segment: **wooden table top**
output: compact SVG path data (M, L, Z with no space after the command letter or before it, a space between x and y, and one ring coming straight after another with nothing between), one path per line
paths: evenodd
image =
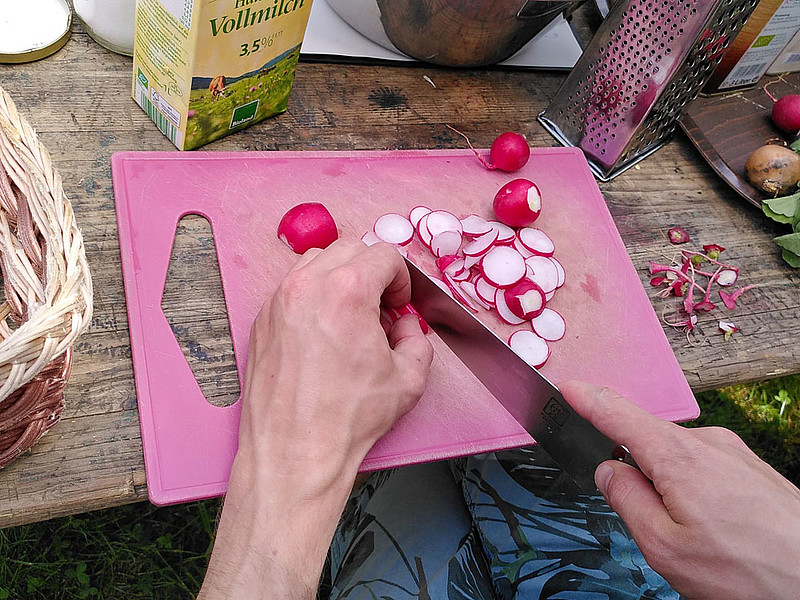
M147 499L109 159L114 152L132 150L175 150L130 97L131 59L104 51L76 26L72 38L58 54L33 64L0 65L0 82L41 136L62 176L83 233L94 282L95 314L89 330L77 341L63 419L30 452L0 473L0 527ZM670 250L664 236L670 226L685 226L699 241L724 245L728 260L741 268L744 282L772 285L753 291L735 311L735 322L743 330L726 343L712 322L701 344L690 346L682 333L666 327L669 340L692 388L698 390L800 372L800 274L783 263L772 238L783 232L722 182L681 133L665 147L612 182L600 185L624 241L659 314L664 303L648 284L647 264ZM327 150L463 148L463 140L445 127L446 122L468 133L476 147L487 147L501 130L524 132L534 147L557 145L535 120L566 76L562 73L501 70L460 70L425 67L300 63L287 113L204 147L210 151ZM227 328L221 296L213 284L194 281L179 258L185 252L213 262L213 253L199 223L189 222L176 248L163 306L179 340L194 350L187 352L202 385L215 386L221 402L235 398L237 385L232 352L218 334ZM174 289L197 286L189 301Z

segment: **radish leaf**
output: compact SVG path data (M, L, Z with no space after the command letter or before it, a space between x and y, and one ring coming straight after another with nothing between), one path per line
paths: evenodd
M793 224L794 219L793 216L786 216L782 214L775 212L765 203L761 205L764 214L774 221L785 224Z
M791 266L795 268L800 268L800 255L794 253L786 249L783 249L782 256L785 261Z
M795 268L800 268L800 192L791 195L762 201L762 209L765 215L777 222L791 225L793 233L774 238L775 242L783 249L782 254L783 259L791 266Z
M762 208L766 207L773 213L792 219L800 212L800 193L796 193L789 196L785 196L762 201Z
M774 238L774 241L782 248L796 255L800 256L800 233L792 233Z

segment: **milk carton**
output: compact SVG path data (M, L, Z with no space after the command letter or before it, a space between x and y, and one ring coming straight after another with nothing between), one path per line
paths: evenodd
M133 68L133 97L159 128L179 149L192 149L286 110L301 46L313 0L137 0Z

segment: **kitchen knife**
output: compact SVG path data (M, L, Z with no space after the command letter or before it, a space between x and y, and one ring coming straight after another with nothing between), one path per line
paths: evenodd
M406 258L411 280L411 304L454 353L561 468L571 477L583 492L592 493L597 490L594 480L594 471L601 462L612 458L636 465L624 447L614 442L599 431L588 421L575 412L564 399L558 388L522 359L500 338L471 314L445 291L444 283L439 284Z

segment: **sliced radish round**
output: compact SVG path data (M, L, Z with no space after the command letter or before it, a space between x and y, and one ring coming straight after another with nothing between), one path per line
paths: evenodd
M534 368L538 368L544 365L550 354L550 350L545 340L532 331L521 330L513 333L509 339L509 345L517 355Z
M517 233L519 241L527 248L534 253L545 256L552 256L555 250L554 244L547 234L539 228L526 227L519 230Z
M445 231L452 231L456 232L460 235L464 232L460 220L450 212L441 210L436 210L428 214L426 221L427 227L432 237Z
M497 242L501 244L512 243L516 236L516 233L514 229L498 221L487 221L493 229L497 230L498 234Z
M511 311L506 302L503 289L497 289L494 298L494 304L498 314L502 320L511 325L518 325L522 324L526 321L520 318Z
M498 237L498 231L492 228L488 233L484 234L463 246L463 251L466 256L478 256L483 254L489 250L495 243Z
M480 262L481 258L480 256L476 256L466 255L464 259L465 267L467 269L471 269L475 266Z
M368 231L361 237L361 241L368 246L373 245L382 241L373 231Z
M474 283L470 281L462 281L459 285L464 292L478 305L482 307L486 310L490 310L491 306L487 303L477 294L476 287Z
M558 272L558 280L557 287L562 287L565 282L565 271L563 265L556 258L551 256L552 257L548 257L551 262L555 265Z
M430 248L431 241L433 236L427 226L427 222L431 212L422 216L418 223L416 228L420 241L428 248Z
M448 283L437 278L431 278L432 281L441 289L446 292L449 296L453 297L453 294Z
M529 257L534 255L535 253L528 248L520 241L519 236L513 240L513 246L523 257L527 259Z
M463 268L460 270L455 272L451 276L455 281L460 282L467 281L471 278L472 274L467 268Z
M555 264L547 257L535 255L525 259L526 264L532 269L534 274L530 277L534 282L540 286L545 293L547 293L556 289L559 281L558 270Z
M519 281L525 276L526 270L526 266L525 259L513 248L506 246L495 246L484 255L480 264L480 268L483 275L490 283L498 287L508 287L513 285Z
M492 285L481 276L475 279L476 291L481 299L488 304L494 305L495 301L495 295L498 288Z
M532 280L535 274L532 267L531 266L527 264L527 257L526 260L526 273L525 277Z
M550 302L555 295L556 294L556 290L552 290L554 291L546 292L545 294L546 302Z
M492 230L492 226L484 219L477 215L472 214L461 220L462 228L464 234L473 237L480 236L490 232Z
M544 310L546 302L545 293L539 285L528 279L523 279L511 287L504 289L504 298L506 304L514 315L524 320L529 320L539 315Z
M443 272L454 262L460 258L456 255L446 255L437 258L435 262L438 269Z
M447 255L455 255L461 247L462 239L462 234L456 231L449 230L433 235L430 245L431 250L435 256L439 257Z
M451 290L451 295L459 302L474 312L479 312L479 308L477 304L470 299L461 289L459 283L452 278L445 274L445 279Z
M421 205L418 205L411 209L408 219L415 228L417 228L419 221L425 214L428 214L433 211L429 208Z
M464 265L464 261L461 257L457 257L451 262L442 270L445 275L452 277L459 275L465 271Z
M382 240L389 243L397 245L403 245L407 244L412 240L414 233L414 227L406 217L396 213L387 213L378 218L374 225L373 229L376 235Z
M564 337L566 330L566 324L562 315L553 309L545 308L542 313L532 319L531 324L533 331L542 338L547 341L558 341Z
M732 285L737 281L738 277L738 272L732 269L722 269L717 275L716 280L719 285L726 287Z

